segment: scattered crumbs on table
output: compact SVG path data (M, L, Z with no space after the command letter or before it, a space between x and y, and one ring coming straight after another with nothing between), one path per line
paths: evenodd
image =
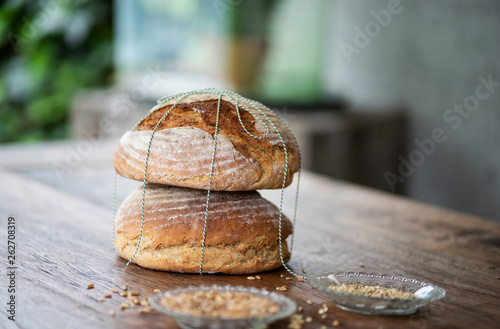
M154 310L152 306L148 306L146 307L145 307L142 309L144 313L152 313Z
M303 316L300 314L295 314L291 316L289 325L288 326L289 329L301 329L304 322Z

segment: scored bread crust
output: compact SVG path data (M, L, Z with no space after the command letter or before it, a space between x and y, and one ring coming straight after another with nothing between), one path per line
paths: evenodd
M236 192L215 191L210 194L209 210L206 231L203 264L203 272L216 273L239 274L261 272L281 267L279 248L279 209L254 191ZM143 231L140 247L133 260L136 264L151 269L189 273L199 273L207 191L153 184L148 184L146 190ZM138 188L121 205L116 216L116 224L117 236L114 242L117 253L127 260L131 258L135 251L140 232L142 193L142 188ZM290 255L285 239L292 233L292 223L282 214L282 252L284 261L288 261Z
M245 110L240 109L241 125L234 105L223 98L221 102L218 126L217 145L211 184L211 189L216 190L241 191L263 189L276 189L282 187L285 170L285 152L281 140L272 125L264 116L254 109L252 113L266 123L269 129L269 135L263 138L255 138L248 134L243 127L254 136L262 136L267 132L266 127L257 119ZM147 182L160 184L180 186L207 190L214 147L214 136L218 101L209 96L193 99L177 104L158 126L151 144L147 169ZM171 109L172 105L166 105L151 113L139 123L137 127L123 135L114 154L114 167L119 175L139 181L144 180L145 163L148 146L153 130L163 116ZM299 152L294 139L287 127L269 110L262 109L279 131L286 145L288 160L288 168L285 186L291 185L293 174L299 170Z

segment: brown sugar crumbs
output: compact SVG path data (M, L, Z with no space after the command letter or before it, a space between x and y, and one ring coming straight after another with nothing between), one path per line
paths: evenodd
M206 291L188 292L162 299L161 304L166 308L183 314L197 316L223 318L239 318L260 317L269 315L278 312L279 308L277 304L265 298L242 292L219 292L212 290Z
M418 297L416 295L410 292L405 292L401 290L394 288L387 288L379 286L374 286L351 284L343 284L339 286L329 286L329 289L340 292L349 294L358 295L375 298L394 299L415 299Z

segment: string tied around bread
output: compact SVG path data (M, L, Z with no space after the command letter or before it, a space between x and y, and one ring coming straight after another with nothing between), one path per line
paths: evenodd
M217 107L215 125L215 130L213 136L213 144L209 177L207 187L203 233L201 244L201 250L199 272L203 274L203 261L206 237L206 229L209 216L210 192L212 188L212 179L214 172L215 160L217 152L217 142L219 130L219 123L221 104L223 99L231 103L235 108L239 123L246 134L255 139L262 139L274 134L278 136L284 155L285 160L283 178L281 186L281 190L279 210L279 229L278 236L280 261L284 268L293 275L308 279L307 277L297 274L290 269L286 264L283 257L282 242L282 224L284 192L286 185L289 166L289 157L287 147L282 134L276 125L265 112L273 113L269 108L259 102L244 97L232 91L224 90L220 90L213 88L206 88L197 90L179 93L164 97L158 100L156 105L131 129L134 130L140 123L154 112L167 105L172 104L169 110L163 114L154 127L149 138L144 165L141 211L141 222L138 241L134 253L124 266L127 267L135 257L139 249L143 233L144 221L144 211L146 192L148 165L150 154L152 141L160 125L177 105L187 98L194 95L209 95L216 96L217 100ZM259 135L251 133L244 124L240 112L241 110L245 111L251 115L254 119L259 121L265 129L265 133ZM278 117L276 117L288 131L297 146L299 165L295 198L293 221L293 226L295 227L297 208L300 177L300 152L295 137L287 125ZM113 240L115 240L116 229L115 228L116 206L116 173L115 171L113 210ZM294 234L292 233L290 248L290 254L293 248Z

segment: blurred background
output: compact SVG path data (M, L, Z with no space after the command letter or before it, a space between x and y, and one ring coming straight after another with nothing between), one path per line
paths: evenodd
M414 199L500 221L500 148L500 2L491 0L418 1L302 0L124 0L111 2L102 0L49 0L45 1L7 0L0 6L0 166L24 174L108 207L110 191L95 185L112 183L110 159L118 138L152 107L158 98L176 92L205 87L228 88L267 104L288 123L296 135L303 152L305 169L339 179L406 196ZM106 181L95 172L107 165Z

